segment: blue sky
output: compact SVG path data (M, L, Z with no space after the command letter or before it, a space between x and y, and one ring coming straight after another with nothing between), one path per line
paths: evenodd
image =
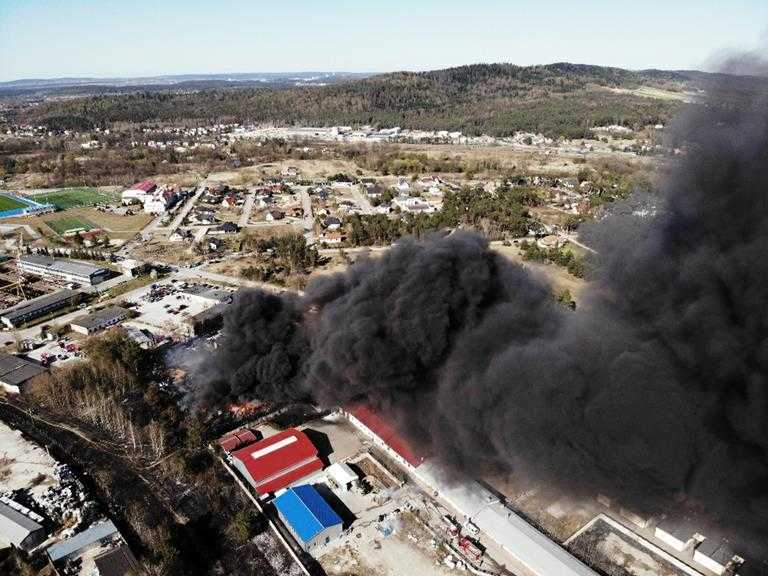
M768 24L768 0L476 0L461 2L450 0L217 0L0 0L0 80L68 76L134 76L187 73L304 71L311 70L380 72L394 70L425 70L477 62L510 62L522 65L565 61L635 68L702 68L719 50L754 50L765 41Z

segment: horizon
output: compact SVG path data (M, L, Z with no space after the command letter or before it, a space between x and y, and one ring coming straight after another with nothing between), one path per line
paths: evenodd
M313 71L376 74L399 71L430 71L478 63L513 63L520 66L566 62L640 70L712 70L721 55L753 50L765 43L768 20L768 4L759 0L740 0L725 7L713 0L686 0L660 8L656 2L623 6L601 0L591 0L575 5L559 0L544 7L520 1L481 0L470 6L454 1L425 0L416 7L397 0L384 8L374 5L361 6L342 0L318 6L302 0L281 6L232 0L224 5L170 0L158 6L148 0L126 4L110 1L95 4L86 0L54 2L7 0L0 5L0 82L53 79L148 78L161 76L290 73ZM211 27L211 18L219 17L220 25ZM414 54L413 43L421 47Z
M73 76L21 77L8 80L0 80L0 84L7 84L23 82L64 81L69 80L73 81L146 80L169 78L199 77L210 76L257 76L261 75L282 76L297 74L353 75L370 77L389 74L404 73L423 73L479 65L510 65L524 68L542 66L551 66L559 64L568 64L578 66L594 66L602 68L612 68L635 72L657 71L670 72L687 72L720 73L738 76L746 74L736 71L725 71L712 66L703 66L696 68L665 68L661 67L633 68L592 63L564 61L556 61L523 65L512 62L500 62L474 62L439 68L418 70L396 69L374 72L370 72L359 70L312 70L258 71L245 72L241 71L213 72L192 72L164 73L152 75L136 75L124 76L120 75L104 76Z

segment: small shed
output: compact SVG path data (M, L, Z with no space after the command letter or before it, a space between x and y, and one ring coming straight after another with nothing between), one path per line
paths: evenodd
M360 478L358 476L347 463L340 463L338 462L331 465L327 470L328 477L341 488L347 491L357 486Z

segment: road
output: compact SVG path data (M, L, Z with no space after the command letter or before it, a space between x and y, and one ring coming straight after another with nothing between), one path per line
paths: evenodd
M243 228L247 227L254 206L256 193L252 187L248 192L246 196L245 202L243 205L242 210L239 221L239 227Z
M307 245L311 245L315 243L314 224L314 217L313 215L311 198L309 194L309 187L301 187L300 193L301 195L302 207L304 215L303 224L304 233Z
M351 186L351 191L354 199L360 208L363 214L373 214L374 212L373 208L366 194L363 193L360 185L355 184Z
M204 182L199 185L195 194L193 197L188 199L180 211L176 216L168 228L169 233L173 233L178 228L200 198L203 194L206 187Z

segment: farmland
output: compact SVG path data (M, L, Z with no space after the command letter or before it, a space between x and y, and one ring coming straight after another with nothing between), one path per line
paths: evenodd
M90 187L82 187L78 188L70 188L57 190L34 195L34 200L43 203L49 203L55 205L58 210L65 210L71 208L101 204L108 204L119 202L120 198L119 192L115 191Z

